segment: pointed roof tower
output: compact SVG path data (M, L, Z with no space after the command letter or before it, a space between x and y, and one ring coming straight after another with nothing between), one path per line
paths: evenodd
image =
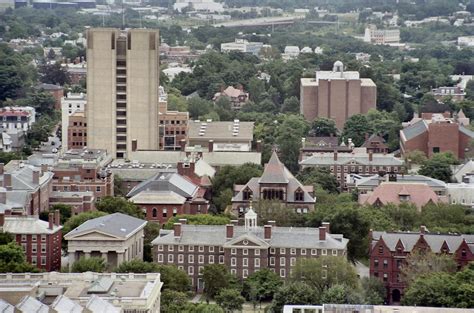
M279 159L275 151L274 150L269 161L266 165L263 173L259 180L259 183L272 183L277 184L282 183L287 184L289 181L289 173L285 166Z

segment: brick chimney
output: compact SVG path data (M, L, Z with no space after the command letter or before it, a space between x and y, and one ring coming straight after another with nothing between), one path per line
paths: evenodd
M47 172L48 172L48 165L46 164L42 164L41 167L41 174L43 174Z
M49 213L48 217L49 227L47 227L51 230L53 230L54 226L54 213L50 212L52 213Z
M57 226L61 225L60 224L60 212L59 210L55 210L54 213L54 224Z
M271 239L272 226L270 225L265 225L264 228L264 239L267 240Z
M32 178L33 184L39 184L40 176L40 171L36 170L34 170L32 174Z
M137 139L132 139L131 145L132 149L132 151L135 151L133 152L137 151L138 147L138 144Z
M256 147L255 147L257 152L262 152L262 142L261 140L257 140L256 143Z
M191 161L185 161L187 162L180 161L177 165L177 170L178 174L183 176L187 176L190 178L197 176L195 173L195 162Z
M6 188L8 192L9 191L12 190L12 177L10 173L5 173L4 176L4 183L3 181L4 185L4 188Z
M326 234L327 232L326 227L322 226L320 227L319 228L319 240L321 241L325 241L326 239Z
M209 152L213 152L214 150L214 140L209 140L208 145L208 150Z
M373 154L371 150L368 154L369 158L369 162L372 162L373 160Z
M234 232L234 225L232 224L227 224L226 227L226 239L230 239L233 238Z
M235 226L238 226L238 220L231 220L230 223Z
M186 139L181 139L179 143L180 147L180 151L185 151L186 143Z
M325 227L328 234L332 233L330 231L330 223L328 222L322 222L322 227Z
M0 203L5 204L6 204L7 196L6 190L1 190L0 193Z
M334 151L333 157L334 161L337 161L338 156L337 151Z
M5 215L4 213L0 213L0 227L3 227L5 222Z
M0 175L3 175L4 173L4 163L0 163Z
M173 226L174 233L174 237L181 237L181 225L182 227L181 223L174 223Z

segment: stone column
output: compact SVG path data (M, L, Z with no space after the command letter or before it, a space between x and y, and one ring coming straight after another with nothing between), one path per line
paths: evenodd
M107 251L105 252L101 251L102 257L107 263L108 261L108 252Z
M68 262L69 270L73 269L72 268L73 263L76 261L75 258L75 251L72 251L68 253Z
M124 260L124 253L122 252L117 252L117 266L119 266Z

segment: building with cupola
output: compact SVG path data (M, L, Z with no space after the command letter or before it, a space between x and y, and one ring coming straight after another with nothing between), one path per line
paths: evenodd
M202 271L207 264L224 264L234 276L240 279L244 279L260 269L268 268L284 279L288 278L298 259L325 256L347 257L347 245L349 240L345 238L340 234L331 234L329 223L324 223L318 228L281 227L276 225L274 221L269 221L265 226L258 226L257 213L250 207L244 217L244 226L239 226L237 220L232 220L230 224L224 225L187 225L185 218L174 224L173 230L161 230L159 236L153 240L153 261L159 264L172 264L185 271L191 279L195 290L202 291L203 287Z

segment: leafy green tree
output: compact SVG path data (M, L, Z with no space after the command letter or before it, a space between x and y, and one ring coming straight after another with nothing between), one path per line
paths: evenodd
M261 199L253 204L253 208L259 217L259 223L264 224L270 221L275 221L277 225L282 226L304 226L305 222L305 217L301 214L296 213L294 209L286 206L286 204L276 200L267 200Z
M115 270L118 273L147 273L158 272L159 268L158 264L149 262L142 261L142 260L135 259L130 261L126 261L120 264Z
M183 214L185 215L178 215L174 217L170 218L163 228L166 229L173 229L173 225L181 219L186 219L186 223L192 225L225 225L230 223L230 217L223 215L215 215L205 214L193 215L189 214L189 215Z
M108 196L102 198L96 204L97 210L111 214L112 213L121 213L125 214L139 218L143 218L144 214L142 210L136 205L124 198L120 197L114 197Z
M372 133L372 129L366 116L361 114L357 114L352 116L348 119L344 125L343 131L341 136L346 140L351 138L355 146L360 146L364 143L365 139L365 135Z
M255 77L251 77L249 81L248 88L249 96L251 101L255 102L259 102L264 99L263 98L265 91L266 93L265 85L264 81L260 80Z
M450 165L454 165L457 164L457 160L454 157L451 152L446 152L442 153L438 153L434 154L431 158L422 163L420 170L417 172L421 175L424 175L447 182L451 182L452 171Z
M317 118L312 122L310 132L309 132L311 136L322 137L330 136L332 135L336 136L338 132L337 128L334 120L328 118L321 117Z
M419 277L436 272L455 272L457 267L456 263L451 255L445 254L436 254L430 251L425 251L415 250L406 258L406 262L401 269L402 279L409 285Z
M231 200L234 194L232 190L233 189L228 188L223 190L222 190L220 194L212 198L212 201L216 207L223 211L227 208L227 206L231 204Z
M19 153L15 152L0 152L0 163L7 164L12 160L16 160L21 159L21 157Z
M96 218L107 215L107 213L98 211L92 211L88 212L84 212L74 216L69 219L63 226L63 227L62 231L64 235L68 233L88 220Z
M426 155L422 151L418 150L414 150L405 154L405 160L410 164L423 164L427 159Z
M364 301L361 294L355 289L348 287L343 284L336 284L323 291L321 298L321 303L328 304L359 304Z
M125 189L122 185L123 183L123 179L118 175L114 175L114 195L116 196L125 197L127 193Z
M228 270L224 265L220 264L212 264L204 266L202 274L204 285L204 294L207 300L214 298L219 292L219 291L227 288L231 288L234 283L234 277L230 274Z
M58 84L62 86L70 83L70 78L68 74L61 66L60 62L57 62L53 64L44 64L39 67L40 77L41 81L44 83L54 84Z
M319 295L317 291L310 285L303 281L296 281L291 283L286 284L279 288L275 294L272 302L271 309L275 312L282 312L284 305L298 304L299 305L311 305L319 302Z
M152 252L152 242L155 238L159 236L159 233L161 228L159 223L152 222L148 222L145 227L144 230L144 238L143 257L144 261L148 261L149 262L153 261Z
M274 272L267 268L265 268L251 274L248 278L244 280L243 287L243 291L245 296L248 300L263 301L272 300L274 295L283 284L283 282L279 276Z
M337 181L335 176L331 174L327 168L306 168L298 173L297 178L302 184L307 185L312 185L316 189L321 188L326 191L330 193L338 193L338 186Z
M293 96L292 97L285 99L283 105L281 109L281 112L286 113L295 113L295 114L299 113L300 107L300 103L297 97Z
M322 256L314 259L301 259L297 260L290 278L291 282L304 282L316 290L320 294L325 290L343 281L348 288L357 288L358 284L357 274L354 268L345 258L334 256Z
M40 213L39 218L45 221L49 221L48 220L49 213L53 213L57 210L61 211L60 212L60 223L64 225L71 216L72 212L72 208L70 205L64 204L54 204L48 211L44 211Z
M0 245L5 245L9 243L14 241L15 237L11 233L5 232L1 232L0 235Z
M100 273L105 271L107 267L106 261L102 258L96 257L84 258L86 257L81 257L79 260L75 261L72 265L71 272L74 273L79 273L88 272L88 271Z
M207 114L210 113L213 106L212 102L209 101L198 97L194 97L188 100L188 109L190 116L190 118L194 119L198 119Z
M6 244L0 245L0 272L2 273L11 272L15 273L26 272L38 272L38 269L27 262L26 263L25 255L21 247L15 242L10 242Z
M369 277L365 277L361 279L361 288L363 293L364 303L369 304L375 305L379 305L384 303L384 299L386 295L386 290L382 282L377 278Z
M296 173L299 168L298 162L299 154L299 150L301 147L301 140L305 135L309 128L305 120L301 116L295 115L289 115L284 118L282 123L278 125L277 131L276 142L278 146L281 160L291 172Z
M167 312L187 312L186 307L188 303L188 296L186 293L168 289L162 291L161 296L161 311L166 313Z
M245 301L245 298L241 296L239 291L234 289L223 289L219 291L219 292L215 297L216 303L221 307L227 312L232 312L238 309L240 312Z

